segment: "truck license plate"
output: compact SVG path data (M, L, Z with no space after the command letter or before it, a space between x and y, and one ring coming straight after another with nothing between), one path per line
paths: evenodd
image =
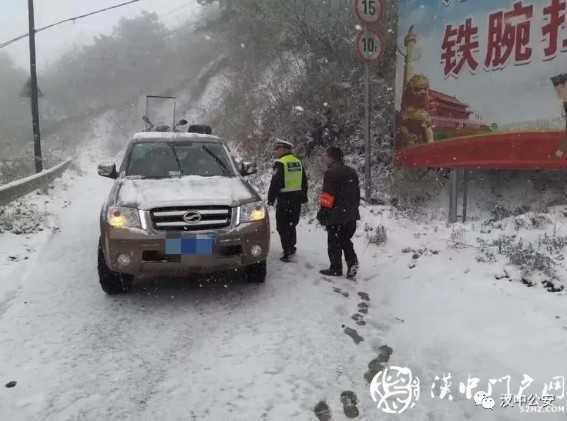
M212 256L215 243L215 235L203 234L205 235L197 235L178 237L167 237L165 245L165 254L170 255L206 256Z

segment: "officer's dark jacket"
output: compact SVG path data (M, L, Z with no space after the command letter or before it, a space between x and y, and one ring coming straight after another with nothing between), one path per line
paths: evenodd
M290 192L281 192L279 191L285 187L285 180L283 164L277 161L275 161L273 169L273 174L268 194L268 203L271 204L275 203L277 198L279 203L291 201L292 202L307 203L308 183L306 172L302 162L303 169L302 176L302 191ZM291 155L291 153L283 155Z
M341 162L335 162L329 167L324 176L323 191L322 196L325 195L332 199L333 204L324 208L322 205L317 217L320 223L325 226L343 224L360 219L359 209L360 201L360 192L358 175L355 170L345 165Z

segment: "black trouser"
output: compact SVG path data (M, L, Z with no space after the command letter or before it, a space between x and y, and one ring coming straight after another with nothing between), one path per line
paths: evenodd
M356 219L339 225L333 225L327 226L328 236L328 253L332 270L342 271L342 254L344 253L348 268L359 263L351 240L356 230Z
M294 248L297 241L296 230L296 226L299 222L301 207L301 202L297 200L282 200L278 199L276 210L276 227L281 239L282 248L285 254L290 254Z

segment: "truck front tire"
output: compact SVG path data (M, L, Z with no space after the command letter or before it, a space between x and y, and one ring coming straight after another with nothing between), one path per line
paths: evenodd
M102 245L102 240L99 240L98 253L98 271L100 283L103 291L109 295L123 294L128 292L131 287L133 276L113 271L107 266L104 255Z

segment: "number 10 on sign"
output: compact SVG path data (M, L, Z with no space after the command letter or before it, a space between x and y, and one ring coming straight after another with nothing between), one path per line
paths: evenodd
M356 46L358 54L363 61L369 64L374 63L380 59L383 53L384 49L384 45L381 36L377 33L372 31L364 30L359 33L357 39Z

